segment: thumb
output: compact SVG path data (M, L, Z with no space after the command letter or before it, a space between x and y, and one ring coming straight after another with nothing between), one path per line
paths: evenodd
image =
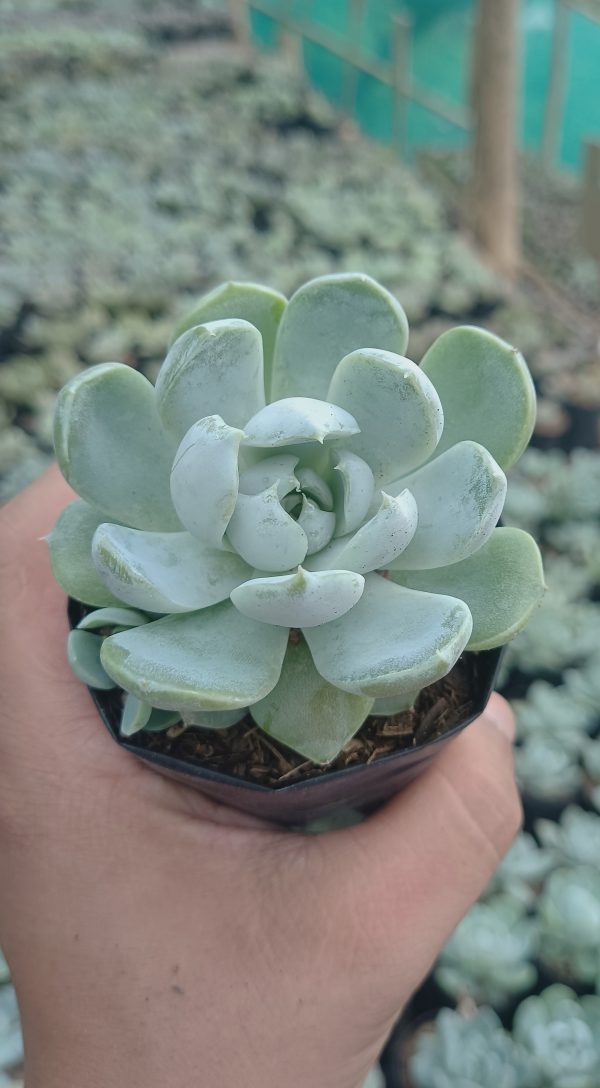
M521 806L514 778L512 744L515 722L509 706L501 696L493 695L484 714L448 745L430 769L364 823L327 837L329 850L335 852L338 881L341 869L348 878L348 895L371 940L371 955L375 954L377 941L392 984L409 987L405 995L395 993L402 1001L417 986L462 916L483 890L517 832L521 821Z

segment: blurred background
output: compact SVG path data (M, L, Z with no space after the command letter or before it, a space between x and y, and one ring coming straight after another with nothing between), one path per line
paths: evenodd
M53 403L60 385L86 365L119 360L155 377L174 321L201 293L227 278L261 280L289 294L305 279L330 271L363 270L383 282L403 303L411 324L410 356L417 362L435 337L452 324L477 322L519 346L530 364L541 401L533 445L511 474L505 521L531 530L543 544L549 590L542 608L506 654L502 685L518 713L517 767L527 812L525 829L485 895L461 925L397 1029L383 1058L386 1088L528 1088L569 1088L575 1070L577 1088L600 1086L600 963L600 0L74 0L0 0L0 501L8 500L50 463ZM21 1047L15 1000L6 969L0 969L0 1085L18 1084ZM538 1025L535 1045L523 1026L529 1015Z

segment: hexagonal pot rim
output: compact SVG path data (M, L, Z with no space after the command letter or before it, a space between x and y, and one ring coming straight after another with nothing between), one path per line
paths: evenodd
M105 727L119 746L159 773L175 779L201 791L216 800L259 817L282 823L301 823L346 806L362 808L376 805L397 792L421 773L441 751L443 747L481 714L494 688L504 648L466 654L477 658L479 667L473 683L478 689L472 693L473 709L444 733L411 748L404 748L369 763L360 763L280 786L268 786L172 756L142 748L121 737L111 721L105 705L108 693L88 688ZM70 599L68 609L70 625L74 626L79 621L82 604Z

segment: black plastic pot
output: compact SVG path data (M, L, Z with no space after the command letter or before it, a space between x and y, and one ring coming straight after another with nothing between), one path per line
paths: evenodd
M158 772L199 790L216 801L263 819L287 825L300 825L343 808L371 809L397 792L423 772L449 741L459 733L483 711L493 689L502 654L501 648L470 655L475 666L473 670L472 711L443 735L410 749L402 750L368 764L357 765L280 787L267 787L177 758L145 749L134 742L120 737L114 712L114 693L89 688L90 692L105 725L113 738L122 748L138 757ZM69 601L69 618L74 627L84 613L79 602Z

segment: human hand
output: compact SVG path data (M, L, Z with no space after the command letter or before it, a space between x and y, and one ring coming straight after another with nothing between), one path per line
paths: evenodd
M519 827L520 808L513 778L511 712L500 696L493 696L485 715L454 740L421 778L360 825L319 836L292 834L236 813L150 771L108 738L86 689L72 675L66 661L66 600L52 576L43 540L72 493L53 468L0 512L0 941L11 968L22 1012L28 1088L190 1088L359 1088L397 1016L464 912L481 892Z

